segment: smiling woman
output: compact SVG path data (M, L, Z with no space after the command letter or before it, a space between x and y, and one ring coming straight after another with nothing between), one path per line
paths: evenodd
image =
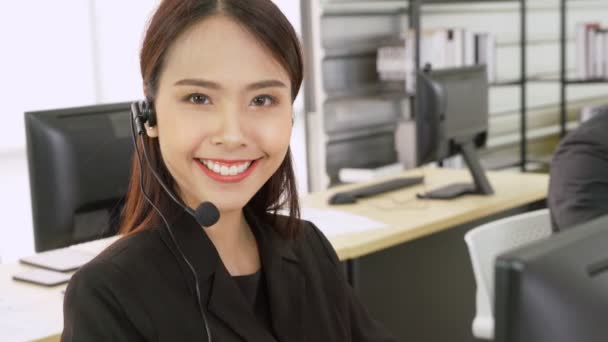
M141 68L146 99L145 132L138 141L138 149L145 152L150 164L140 165L138 156L134 158L130 189L127 196L121 231L124 236L74 275L65 294L63 341L393 341L368 315L345 280L335 252L325 237L311 222L301 221L289 146L293 121L293 104L302 83L303 66L300 45L294 30L278 8L269 0L163 0L151 20L141 50ZM219 219L208 227L202 227L190 212L204 202L212 202L219 211ZM290 209L287 217L276 213L281 208Z
M274 211L281 206L279 189L285 184L288 190L286 198L295 202L293 219L297 219L297 198L290 155L288 151L291 132L292 102L297 92L291 92L291 85L298 88L301 81L292 82L290 78L301 79L301 75L289 75L287 71L295 67L283 67L253 33L235 18L224 14L211 17L193 24L174 40L163 59L163 66L158 75L152 75L148 90L149 101L154 101L158 124L146 130L153 149L162 155L163 165L171 176L176 191L186 204L195 208L203 201L211 201L219 208L222 218L211 230L221 231L230 230L221 226L239 227L241 210L258 191L270 207L257 208L263 212ZM235 177L229 175L232 165L240 163L250 162L248 172ZM300 54L296 46L286 46L275 53ZM291 226L281 233L292 236L296 226ZM277 36L275 44L290 40ZM214 169L210 169L201 162L213 163ZM283 60L302 60L294 57L284 57Z

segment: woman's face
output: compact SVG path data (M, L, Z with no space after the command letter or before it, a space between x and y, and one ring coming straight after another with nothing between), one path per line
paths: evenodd
M189 207L196 208L202 201L212 201L221 212L240 210L275 172L285 158L291 136L292 118L291 90L289 76L283 68L252 34L227 17L216 16L201 21L185 32L174 42L167 54L155 101L158 125L147 129L148 136L159 138L160 148L165 164L176 182L179 195Z

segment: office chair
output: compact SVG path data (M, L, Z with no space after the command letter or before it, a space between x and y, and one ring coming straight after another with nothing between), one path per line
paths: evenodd
M494 336L493 300L494 296L494 264L496 257L504 252L534 241L550 236L552 232L549 211L548 209L542 209L497 220L472 229L464 236L470 256L476 284L476 315L472 324L473 335L478 338L492 340Z

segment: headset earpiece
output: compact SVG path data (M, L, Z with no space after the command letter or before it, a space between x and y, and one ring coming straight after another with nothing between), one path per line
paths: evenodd
M136 129L138 135L144 133L145 129L145 123L148 123L148 127L154 127L156 124L156 116L154 106L152 101L145 100L131 103L131 116Z
M142 122L147 123L149 127L154 127L157 123L155 110L153 102L149 100L145 100L140 102L141 105L140 105L142 117Z

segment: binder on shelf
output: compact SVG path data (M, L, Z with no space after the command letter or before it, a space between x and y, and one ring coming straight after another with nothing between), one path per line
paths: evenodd
M575 43L576 49L576 76L580 81L591 80L604 79L608 78L608 29L602 28L598 22L591 22L589 23L580 23L576 25Z

